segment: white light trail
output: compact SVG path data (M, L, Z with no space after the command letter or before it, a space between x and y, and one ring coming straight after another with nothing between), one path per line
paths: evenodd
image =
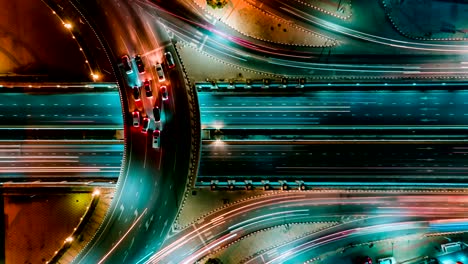
M103 263L107 258L120 244L132 230L135 226L146 213L147 212L147 208L145 208L145 209L142 213L134 222L127 231L120 239L109 251L98 263L99 264Z

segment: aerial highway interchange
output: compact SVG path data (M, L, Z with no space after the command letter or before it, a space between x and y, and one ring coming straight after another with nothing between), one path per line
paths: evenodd
M467 84L468 46L462 21L456 14L466 14L466 4L458 1L432 1L430 8L440 7L440 19L432 17L433 24L442 23L440 32L426 33L428 29L403 23L409 14L420 20L420 4L412 1L317 0L313 1L181 0L174 1L126 0L109 1L45 0L41 4L51 21L63 29L59 33L72 38L76 51L84 61L76 71L88 71L85 78L77 73L68 79L60 73L33 75L5 73L0 85L0 180L6 193L18 195L31 189L60 194L84 191L93 197L80 219L61 240L42 260L30 258L32 263L306 263L380 264L467 263L467 164L468 93ZM112 188L112 194L104 209L99 209L100 192ZM0 256L0 262L7 263L12 259L6 249Z

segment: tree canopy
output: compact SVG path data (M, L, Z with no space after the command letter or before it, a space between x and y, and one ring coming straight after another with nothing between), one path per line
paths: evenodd
M207 0L207 4L213 8L222 8L227 5L228 1L229 0Z
M205 263L206 264L223 264L221 260L218 258L212 258L208 259Z

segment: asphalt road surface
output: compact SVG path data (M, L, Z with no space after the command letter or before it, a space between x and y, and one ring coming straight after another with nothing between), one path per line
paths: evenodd
M120 172L123 149L123 144L121 141L109 140L102 141L58 140L28 140L24 141L0 141L0 181L6 182L9 181L76 181L80 182L87 181L116 181Z
M397 39L382 38L379 31L375 36L355 29L342 26L342 21L334 21L332 16L325 15L326 21L317 17L309 18L316 10L311 9L305 16L294 14L290 19L306 21L304 27L323 34L336 40L341 44L330 48L321 48L311 51L309 47L296 47L292 49L286 49L279 44L262 42L242 35L231 28L220 23L216 17L205 16L203 11L189 3L183 6L175 2L167 1L159 3L141 2L140 7L160 10L158 16L171 31L177 39L232 64L252 69L289 75L301 75L328 76L332 75L365 76L416 76L441 75L452 76L465 73L463 67L460 63L460 56L454 54L458 52L464 52L465 47L449 44L440 46L426 43L399 41L400 36L394 35ZM271 13L282 12L283 16L289 12L290 8L286 3L263 4L261 9L268 9L268 5L276 7L271 9ZM378 21L367 21L366 25L374 23L385 24L385 14L380 12ZM394 33L394 29L389 25L385 33ZM422 56L416 51L420 49L422 54L430 52L430 56ZM297 3L293 3L300 6L299 11L303 12L304 5ZM355 23L363 24L361 19ZM314 26L309 25L313 19ZM402 55L405 59L402 64ZM221 75L219 79L226 77ZM284 9L280 11L279 6ZM303 25L302 21L298 22Z
M2 93L0 100L0 129L10 129L14 128L19 129L29 128L38 129L44 128L67 129L123 129L123 122L120 98L118 91L112 91L103 93L86 92L82 93L67 93L55 94L49 93L45 94L33 93L28 94L22 93Z
M224 179L251 180L255 181L280 179L293 181L298 180L311 181L361 181L365 182L420 181L425 182L452 181L467 181L468 166L466 162L468 152L465 143L445 141L434 142L428 141L357 141L353 140L345 141L316 141L293 142L263 141L252 142L238 141L206 142L202 146L202 151L198 181L220 180Z
M133 74L127 75L120 64L119 68L122 78L121 88L126 90L128 95L124 99L125 111L128 117L126 127L126 155L124 168L117 186L114 199L100 229L84 250L77 255L72 263L142 263L158 250L171 227L181 202L181 198L185 190L190 159L191 135L186 86L175 50L156 17L147 16L146 10L139 8L132 3L109 1L92 2L88 1L75 1L87 18L99 25L101 36L110 45L111 55L117 66L121 55L126 54L132 57L140 53L146 66L144 74L138 74L135 67ZM158 103L162 103L164 125L161 134L161 146L159 150L152 148L152 130L144 133L138 128L132 127L130 113L136 109L140 110L143 116L152 118L151 109ZM143 94L140 103L135 104L130 90L132 86L140 84L146 79L152 79L151 84L153 98L148 98ZM154 66L158 62L163 62L166 80L159 83ZM169 70L163 58L166 51L172 52L177 66ZM167 85L169 100L161 102L159 91L160 85Z
M183 230L170 236L161 251L151 259L151 263L192 263L218 248L240 240L244 236L250 233L278 225L283 225L290 223L336 221L338 224L295 240L296 242L280 245L257 255L252 263L286 263L294 263L294 257L308 246L325 246L327 250L339 248L334 242L350 243L350 237L354 243L376 240L401 235L414 229L427 232L432 220L459 217L466 213L466 200L461 192L418 192L402 190L398 193L365 192L341 193L336 191L322 192L285 192L248 199L222 208L189 225ZM273 262L259 261L264 258Z
M281 94L229 93L218 94L207 92L198 93L200 103L201 119L202 128L218 128L222 129L237 128L307 128L312 129L318 126L358 126L362 125L385 126L395 125L416 126L466 126L468 122L468 112L466 107L468 103L468 91L392 91L323 91L289 94Z

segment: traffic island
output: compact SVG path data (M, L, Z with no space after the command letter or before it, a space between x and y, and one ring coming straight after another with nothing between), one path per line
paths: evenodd
M288 45L316 47L329 47L334 46L338 43L333 39L326 36L302 27L288 21L268 11L264 8L259 8L260 3L242 0L231 0L222 8L218 8L214 9L208 5L207 0L193 0L197 5L207 13L214 17L214 19L222 22L242 34L262 41Z
M248 68L224 61L209 54L207 52L201 51L187 44L181 44L177 44L177 49L186 69L188 77L191 83L202 80L211 79L217 80L221 78L230 79L260 79L268 77L275 77L274 74L263 72Z
M336 222L313 223L294 223L281 225L257 231L243 237L227 245L216 250L211 254L208 255L200 262L203 263L210 258L218 258L224 263L247 263L251 260L264 252L283 244L285 244L298 238L308 234L317 232L326 228L338 224Z
M191 195L190 195L175 222L176 229L181 229L195 222L203 216L204 216L240 201L258 196L274 194L273 192L269 193L262 190L236 191L232 192L220 191L212 191L208 189L192 189Z
M325 14L333 16L343 20L350 20L352 16L352 0L294 0L300 3L316 10Z
M91 193L87 192L86 193L42 194L25 194L19 195L7 194L4 196L5 216L5 235L6 239L5 248L5 263L44 263L52 257L57 249L61 248L63 243L73 231L86 211L92 199Z
M316 256L307 263L312 263L323 264L334 263L353 264L353 262L363 256L369 256L375 262L381 258L392 256L396 259L398 263L412 264L429 263L438 263L429 260L438 259L443 259L447 261L447 256L456 256L456 254L448 254L441 251L441 245L453 241L466 241L467 237L467 233L460 233L454 234L446 233L434 234L436 235L426 234L422 234L402 236L392 239L388 239L373 241L365 241L358 243L348 245L344 247L337 248L332 251L325 252ZM455 263L455 259L452 258L447 262L442 263Z
M66 238L61 248L56 251L54 255L47 263L71 263L73 260L92 238L103 221L105 214L109 207L113 196L114 188L103 188L92 193L92 199L87 207L87 208L76 227L74 228L72 233Z
M468 7L460 1L443 1L395 0L382 0L383 6L390 21L396 29L404 36L409 38L421 40L456 41L464 41L468 39L468 20L465 18L468 11Z

